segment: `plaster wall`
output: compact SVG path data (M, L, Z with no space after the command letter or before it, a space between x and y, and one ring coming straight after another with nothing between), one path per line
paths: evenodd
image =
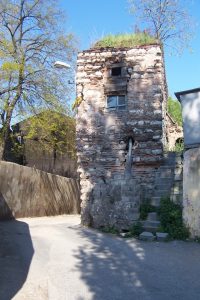
M196 148L188 150L184 153L183 176L183 218L186 225L189 229L192 237L200 237L200 148Z

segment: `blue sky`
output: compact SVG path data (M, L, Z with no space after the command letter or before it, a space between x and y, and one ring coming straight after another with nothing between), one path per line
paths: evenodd
M79 46L80 50L87 49L89 48L92 42L106 34L111 33L132 32L134 28L135 18L129 14L128 0L60 0L61 5L66 11L68 17L68 21L65 26L67 31L72 31L77 37L79 41ZM174 92L200 87L200 25L196 29L194 37L191 44L192 49L192 53L187 50L180 56L170 56L167 50L165 54L166 69L169 93L174 98ZM200 0L191 0L188 8L187 8L194 17L196 21L200 20Z

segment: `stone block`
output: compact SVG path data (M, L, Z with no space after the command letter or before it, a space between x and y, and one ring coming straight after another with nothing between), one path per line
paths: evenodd
M148 215L147 220L150 221L158 221L158 217L156 212L150 212L152 213L148 213Z
M155 236L150 232L147 232L146 231L142 232L139 236L139 239L145 241L154 241L155 240Z
M168 233L158 232L156 232L156 239L159 241L166 241L168 239L169 235Z

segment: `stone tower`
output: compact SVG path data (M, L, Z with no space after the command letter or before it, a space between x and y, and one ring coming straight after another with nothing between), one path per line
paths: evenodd
M141 201L152 196L155 172L163 160L163 148L166 139L165 135L166 95L166 84L163 58L160 46L156 45L137 46L133 48L110 48L92 49L81 52L78 56L77 85L77 101L79 105L77 109L77 151L80 177L82 208L82 224L99 228L107 226L125 229L132 225L139 218L138 209Z

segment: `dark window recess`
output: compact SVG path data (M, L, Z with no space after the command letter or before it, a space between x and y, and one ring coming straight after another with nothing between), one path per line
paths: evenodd
M120 96L114 95L110 95L108 96L107 97L107 108L110 110L125 110L126 106L126 99L125 95L118 95Z
M111 69L111 76L121 76L121 67L115 67Z

